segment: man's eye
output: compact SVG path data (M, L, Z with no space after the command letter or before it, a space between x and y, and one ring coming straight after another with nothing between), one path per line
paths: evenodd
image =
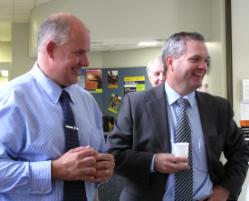
M76 56L80 56L85 52L80 50L79 51L75 51L74 53Z
M77 56L81 56L82 52L75 52L76 57Z
M201 60L198 58L190 58L190 62L195 63L199 62Z

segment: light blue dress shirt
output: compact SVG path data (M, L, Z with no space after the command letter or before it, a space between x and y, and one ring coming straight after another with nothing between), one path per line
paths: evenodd
M63 181L52 181L51 176L51 161L61 156L65 151L65 140L63 126L63 115L59 100L62 89L54 82L44 75L36 64L35 64L31 71L8 83L4 90L0 91L0 186L0 201L63 201ZM75 117L76 125L79 129L79 140L81 145L85 146L89 145L99 151L105 151L105 144L102 126L102 115L95 100L88 92L77 85L73 85L64 89L70 94L72 101L71 106ZM97 184L85 182L87 197L89 201L93 199Z
M192 149L193 171L193 196L194 200L199 200L206 197L211 194L212 188L212 183L209 176L207 163L205 143L204 142L203 133L201 124L197 102L195 96L195 92L193 92L183 97L189 100L190 106L187 110L187 113L191 129L192 141ZM169 123L170 127L170 132L171 146L174 142L174 138L177 118L180 110L180 106L176 103L177 99L181 97L180 95L169 86L167 82L165 84L165 88L167 96L168 104L167 106ZM174 201L174 196L175 175L170 173L166 186L166 192L163 199L165 201ZM172 153L174 154L174 149L172 145Z

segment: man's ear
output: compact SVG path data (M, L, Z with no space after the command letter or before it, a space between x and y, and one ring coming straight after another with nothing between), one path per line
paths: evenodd
M166 60L167 70L172 70L173 69L173 65L174 57L171 55L170 55L166 57Z
M47 43L46 50L48 55L50 59L53 59L54 57L54 52L56 45L54 41L50 41Z

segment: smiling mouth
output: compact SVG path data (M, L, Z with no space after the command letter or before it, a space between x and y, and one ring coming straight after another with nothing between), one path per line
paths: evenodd
M203 75L201 74L193 74L194 76L199 78L203 78Z

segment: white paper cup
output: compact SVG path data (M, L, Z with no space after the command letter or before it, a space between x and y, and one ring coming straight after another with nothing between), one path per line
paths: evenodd
M188 151L189 143L185 142L180 142L182 143L174 143L173 147L174 149L174 155L180 157L184 157L188 158Z

